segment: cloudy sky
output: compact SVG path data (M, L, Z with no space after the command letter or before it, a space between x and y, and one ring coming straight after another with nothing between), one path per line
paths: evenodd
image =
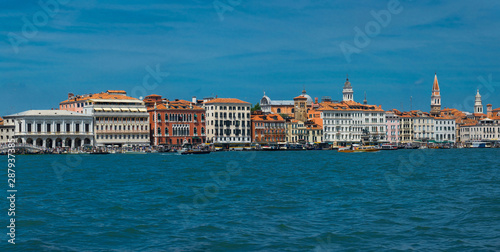
M253 103L258 102L264 92L273 99L290 99L299 94L304 86L311 97L331 96L335 101L342 98L342 88L347 73L354 88L354 100L361 102L366 91L369 104L379 104L388 110L393 108L409 110L411 96L413 108L429 111L430 95L435 71L439 78L443 107L453 107L470 111L477 88L483 96L483 104L491 103L500 108L500 14L500 2L491 0L417 1L367 1L271 0L261 1L233 0L204 0L162 1L156 0L106 1L40 0L48 6L41 6L38 0L23 1L3 0L0 4L0 85L1 89L0 116L31 109L48 109L58 107L59 102L66 99L69 91L78 94L99 92L111 89L125 90L136 97L146 94L159 94L170 99L213 96L238 98Z

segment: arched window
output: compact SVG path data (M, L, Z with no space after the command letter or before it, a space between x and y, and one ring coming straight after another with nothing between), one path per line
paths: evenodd
M281 113L281 108L278 108L277 111L277 113Z
M165 130L165 135L168 136L169 132L168 127L166 127Z
M158 112L157 117L158 122L161 122L161 117L162 119L160 112L159 114Z
M201 129L201 134L205 134L205 130L203 126Z
M197 128L195 126L194 130L194 134L197 134Z
M205 119L205 114L202 113L201 116L201 120L204 121Z
M162 136L161 135L161 129L159 126L157 130L158 135Z
M168 121L169 119L169 118L168 114L165 114L165 121Z

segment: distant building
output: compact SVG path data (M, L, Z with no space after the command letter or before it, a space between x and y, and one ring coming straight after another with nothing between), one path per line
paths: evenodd
M282 114L293 115L295 112L295 104L294 100L271 100L264 92L264 96L261 98L260 105L261 109L263 113ZM308 108L314 103L313 99L307 94L305 88L301 93L300 97L302 97L306 98L306 104Z
M387 142L386 135L386 123L385 112L380 106L360 104L353 100L353 90L348 78L344 84L343 93L343 102L326 102L320 103L317 111L321 111L321 117L323 121L323 141L333 143L340 145L345 145L353 143L370 142Z
M386 117L386 122L387 128L386 132L387 136L387 141L388 141L393 144L399 144L400 140L399 141L400 123L400 117L393 112L395 111L387 111L385 115Z
M204 103L206 114L207 140L213 143L230 144L250 143L252 135L251 132L251 119L250 114L251 104L238 99L228 98L217 98L212 100L211 100Z
M286 141L286 129L285 120L278 114L253 114L251 115L252 131L252 141L261 144L275 144Z
M430 114L433 116L439 116L441 111L441 101L440 90L437 77L437 74L435 74L435 76L432 90L431 101L431 110Z
M290 143L300 143L304 144L304 143L308 142L309 133L303 121L293 119L286 123L286 130L287 132L286 141Z
M15 127L14 132L17 143L21 143L39 146L40 147L53 148L60 147L77 148L86 146L91 147L94 141L93 120L92 116L71 111L51 110L31 110L11 115L5 117L5 120L10 120Z
M417 110L418 111L409 111L412 112L413 126L413 140L416 141L422 142L434 139L434 118L428 113Z
M158 95L152 95L145 97L144 101L148 110L150 118L150 133L151 145L157 146L160 145L173 145L180 146L185 141L191 144L198 144L207 142L206 141L205 109L196 105L196 103L183 100L178 100L170 101ZM193 102L197 102L195 98Z
M440 116L442 117L435 117L434 124L434 139L438 142L448 142L455 143L456 141L456 122L454 118L450 116L445 116L447 117Z
M479 141L500 141L500 116L494 116L491 118L481 119L478 123L473 123L462 125L460 133L462 142Z
M13 139L14 139L14 132L15 130L14 119L5 119L5 120L0 117L0 144L10 143L8 142Z
M109 90L104 93L81 95L74 96L73 94L69 94L67 100L60 103L60 110L73 111L93 116L95 124L95 146L117 146L121 147L128 146L149 146L150 142L149 115L143 101L127 96L125 91L119 91Z

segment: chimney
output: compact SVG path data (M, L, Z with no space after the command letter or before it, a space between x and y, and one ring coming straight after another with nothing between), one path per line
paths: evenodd
M315 104L318 104L318 99L319 98L315 97Z
M192 103L196 104L197 103L197 99L196 96L193 96L192 99Z
M492 104L487 104L487 117L490 118L493 116L492 109Z
M74 94L72 93L68 93L68 99L70 99L74 97Z

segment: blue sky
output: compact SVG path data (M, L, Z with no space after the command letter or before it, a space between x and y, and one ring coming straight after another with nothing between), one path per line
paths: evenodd
M299 94L304 86L312 97L330 96L335 100L341 99L342 88L347 72L353 85L355 101L361 102L366 91L369 104L381 104L384 109L410 109L410 95L413 99L413 108L428 111L434 72L438 72L443 106L472 111L473 98L478 87L483 97L483 104L492 103L495 108L500 107L500 53L498 45L500 41L500 2L483 0L473 1L400 1L400 12L391 15L391 20L370 38L370 42L351 55L351 61L347 60L340 47L342 42L354 45L356 26L364 32L366 25L377 21L370 13L388 10L388 1L317 1L313 0L277 1L218 0L215 5L230 8L220 16L211 0L160 1L156 0L130 1L82 1L60 0L59 9L48 14L36 1L0 1L0 85L1 89L0 116L31 109L45 109L56 108L69 92L80 94L99 92L109 89L122 89L138 95L147 74L146 67L157 68L170 75L162 77L158 87L147 86L146 91L172 99L189 99L193 96L206 97L213 95L238 98L255 104L261 99L264 90L271 99L290 99ZM30 33L25 21L31 22L37 17L37 33ZM22 39L15 52L12 37Z

